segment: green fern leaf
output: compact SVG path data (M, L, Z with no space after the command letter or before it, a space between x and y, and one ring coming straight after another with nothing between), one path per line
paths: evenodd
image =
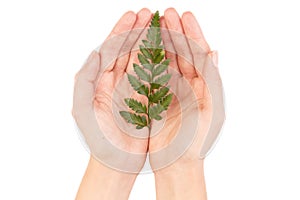
M157 48L153 50L153 59L154 57L153 61L154 63L154 59L159 55L160 55L163 50L164 49L158 48Z
M143 54L138 53L138 58L140 62L142 65L143 66L150 71L154 70L153 69L153 64L151 64Z
M161 51L160 54L155 57L153 61L155 64L158 64L164 59L165 55L164 51Z
M172 101L173 94L169 94L163 98L159 103L163 106L165 110L167 110L169 106Z
M162 40L163 39L159 36L157 36L156 45L157 46L159 46L161 44ZM159 33L160 35L160 32ZM162 48L161 47L161 49L162 49Z
M154 77L161 74L162 73L167 69L170 62L170 61L171 60L167 59L165 60L154 69L152 76Z
M165 85L170 79L171 78L171 74L165 74L161 76L154 80L154 83L161 85Z
M129 98L125 98L124 100L127 105L134 113L124 111L120 111L120 115L129 123L136 125L136 129L141 129L144 127L150 127L152 119L159 120L163 119L160 115L163 111L167 110L172 101L173 94L168 94L170 89L166 85L171 78L171 74L163 74L168 68L170 61L169 59L165 59L164 45L162 43L160 24L160 18L158 10L153 16L148 30L146 36L147 40L142 40L143 45L139 45L140 53L137 54L139 62L139 64L134 63L133 67L137 77L132 75L128 74L128 79L134 90L138 93L146 96L148 100L148 105L145 105L135 99Z
M153 64L144 64L143 67L151 72L152 72L153 68Z
M151 23L150 28L149 28L146 36L148 40L149 40L151 44L155 45L156 48L161 42L160 24L159 21L159 12L157 11L154 15L151 21Z
M137 91L138 93L143 95L148 96L149 92L149 88L145 85L143 85L137 89Z
M134 63L133 66L135 72L140 79L146 81L146 82L150 82L150 75L142 68L138 65Z
M139 48L143 55L148 59L152 59L152 55L150 51L149 53L149 50L143 46L141 45L140 44Z
M149 88L141 83L135 76L128 74L127 75L128 79L130 83L134 90L138 92L138 93L143 95L148 96L149 92Z
M145 47L149 49L153 48L151 44L148 40L142 40L143 43Z
M151 27L160 27L159 18L160 18L159 13L157 10L153 16L152 20L151 21Z
M128 79L132 87L136 90L143 85L136 77L130 74L127 74Z
M133 113L131 113L127 111L121 111L119 112L122 117L129 123L136 125L140 127L144 127L147 126L147 120L145 116L141 116Z
M153 91L154 89L158 89L162 86L160 84L154 83L150 83L150 90Z
M125 103L134 111L137 113L145 113L145 114L147 113L147 109L145 105L144 105L140 102L134 99L130 98L126 98L125 100L124 98Z
M143 65L148 64L150 64L146 57L143 55L139 53L138 54L138 58L139 62Z
M160 89L153 94L149 96L149 98L150 102L154 103L158 103L161 99L162 100L163 97L168 93L169 89L168 87L164 87Z
M149 115L150 119L162 120L161 119L163 118L158 114L160 114L164 111L164 107L162 105L158 104L154 106L151 106L149 109Z

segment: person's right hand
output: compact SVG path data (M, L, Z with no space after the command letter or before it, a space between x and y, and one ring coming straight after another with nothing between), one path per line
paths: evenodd
M136 14L132 12L125 13L115 26L111 33L106 40L101 46L99 53L95 51L90 55L86 63L78 73L76 79L74 92L73 115L82 134L88 146L92 156L105 165L118 170L134 173L138 173L143 167L146 157L148 145L148 129L138 130L134 128L127 130L130 126L122 126L122 123L128 124L124 120L120 118L119 113L114 113L114 108L122 109L122 105L124 105L124 98L128 98L130 94L129 88L131 88L125 73L130 69L133 61L136 57L130 53L140 35L151 19L152 13L147 9L143 9ZM133 135L143 136L145 138L139 138L128 135L128 132Z

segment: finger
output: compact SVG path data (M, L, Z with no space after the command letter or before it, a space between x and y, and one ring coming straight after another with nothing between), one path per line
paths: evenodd
M161 33L162 38L165 49L165 54L167 59L170 59L170 67L174 69L176 72L180 73L180 71L177 64L176 52L173 44L168 30L167 27L165 20L166 19L162 16L160 19Z
M107 38L108 39L109 39L120 34L121 33L130 31L136 20L136 14L132 11L128 11L122 16L116 24Z
M225 119L224 99L222 82L220 76L217 66L217 52L212 52L208 54L208 58L205 64L204 71L203 73L205 78L206 84L208 88L206 91L205 95L208 96L208 93L211 97L211 104L208 105L212 107L207 109L212 111L211 123L210 127L201 146L202 147L200 155L200 158L204 158L209 152L215 143L219 135Z
M218 51L214 50L215 51L212 51L208 54L211 56L212 62L214 67L218 68Z
M118 56L122 46L129 34L136 21L136 14L131 11L128 11L121 17L107 38L101 46L101 47L99 52L102 59L101 60L100 67L101 65L101 71L107 70L108 71L112 70L116 60Z
M207 56L203 70L202 78L193 79L194 83L194 89L201 92L198 93L199 105L199 109L204 112L213 112L214 116L213 117L214 120L217 120L217 123L224 118L224 109L223 90L221 78L217 67L218 63L218 55L216 51L211 51ZM215 121L211 124L216 123ZM213 133L216 134L218 133Z
M190 12L185 12L182 17L182 25L184 29L184 31L188 40L189 46L191 50L193 57L193 62L198 71L198 75L202 74L203 70L203 68L206 58L207 54L210 50L209 46L206 41L204 37L201 29L196 19L192 13Z
M93 103L95 86L96 79L100 64L100 58L98 53L94 51L90 54L90 55L86 62L79 72L77 73L75 83L73 101L73 115L77 116L87 111L91 111L93 107Z
M196 19L192 12L185 12L182 17L182 23L184 31L187 37L190 38L196 42L204 51L209 52L210 50L210 48L204 37L204 36L199 24Z
M151 19L152 15L151 11L149 9L143 8L137 14L137 19L132 30L130 32L121 50L118 58L116 63L114 67L114 72L116 72L116 74L122 75L126 70L127 72L127 67L130 66L131 68L134 58L135 60L134 56L137 56L136 52L132 52L132 51L136 51L138 48L139 39L146 26L148 26L149 23Z
M185 77L189 79L194 77L197 76L195 69L193 65L193 61L189 46L184 35L184 31L181 24L181 20L178 14L175 9L171 8L170 8L165 11L165 18L168 29L177 54L177 62L178 66L184 77Z

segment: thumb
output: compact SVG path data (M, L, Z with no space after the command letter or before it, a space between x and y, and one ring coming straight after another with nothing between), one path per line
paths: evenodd
M86 62L77 74L75 78L74 94L73 99L73 108L72 113L74 117L79 116L88 111L91 111L93 107L94 93L96 80L99 69L100 63L100 59L99 54L95 51L93 51L88 58Z

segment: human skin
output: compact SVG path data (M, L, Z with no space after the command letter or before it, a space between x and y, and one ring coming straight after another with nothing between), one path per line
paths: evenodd
M75 120L83 135L87 135L96 130L89 130L92 125L90 116L96 116L97 120L104 134L104 138L120 149L129 152L142 154L141 159L133 163L128 163L126 158L120 160L113 152L106 152L108 159L116 160L120 166L130 166L135 170L130 173L120 171L105 165L105 159L102 163L97 160L97 156L93 155L94 148L90 146L91 158L76 197L77 200L112 199L128 199L129 194L139 170L141 170L145 161L148 145L148 139L134 138L122 132L115 123L111 111L112 91L116 84L126 71L128 64L133 62L132 57L128 54L118 58L109 66L101 66L102 62L101 58L105 58L109 54L118 54L123 45L129 46L133 46L138 38L136 34L131 35L129 31L133 29L143 29L147 26L152 16L151 12L147 9L143 9L136 14L132 12L128 12L124 14L115 26L106 41L123 33L127 33L126 38L120 37L117 44L104 43L103 47L99 52L93 51L82 68L77 74L75 78L74 100L72 113ZM100 70L104 70L103 74L98 82L97 80ZM94 141L87 141L88 143ZM129 85L124 87L130 87Z
M196 62L190 62L186 60L192 60L197 58L199 52L193 48L194 44L201 46L205 54L213 60L217 60L215 53L211 52L198 23L191 12L187 12L180 18L175 9L170 8L166 10L161 20L161 28L168 31L162 31L162 36L166 49L174 49L176 53L166 50L166 57L171 59L170 66L174 71L169 85L180 93L185 92L183 81L186 80L190 86L196 98L197 111L183 110L184 114L192 116L196 114L201 125L196 130L194 139L181 156L169 165L160 168L162 162L151 155L169 145L176 136L179 126L188 127L190 123L177 115L180 108L180 102L174 98L167 112L167 118L162 129L156 134L147 133L150 137L144 139L132 137L120 130L114 120L112 112L112 92L118 82L126 72L131 72L133 62L138 63L135 51L118 57L111 65L104 69L101 63L106 56L120 52L122 46L133 47L136 41L140 40L142 36L129 33L127 37L112 46L104 44L99 52L92 52L85 64L76 76L74 95L73 115L81 131L90 130L85 127L89 124L88 119L81 113L93 112L97 118L97 122L104 132L104 137L117 147L125 151L133 153L139 153L143 155L141 159L135 163L128 163L125 158L121 160L120 166L136 165L134 173L130 173L113 169L101 162L92 154L76 198L77 200L84 199L128 199L133 184L138 173L145 161L147 150L150 155L150 163L155 175L156 195L158 199L195 199L206 200L206 193L203 166L204 160L199 158L204 138L208 131L211 122L212 108L211 96L209 94L207 86L196 66ZM107 40L115 36L131 30L147 27L152 16L151 12L147 9L143 9L137 13L128 12L123 15L112 31ZM186 36L195 42L192 44L183 37L178 38L175 32ZM107 152L111 159L119 160L113 152ZM98 76L100 70L104 70L103 74L97 82ZM187 96L187 100L192 99L192 96ZM131 86L125 84L125 88Z
M217 60L216 55L210 49L203 35L200 27L192 12L186 12L180 17L174 8L170 8L165 11L164 16L160 19L161 28L168 30L162 32L162 36L166 49L174 50L177 54L166 50L166 57L171 60L170 66L179 73L172 76L173 81L170 83L171 87L179 93L185 90L182 83L183 79L188 82L196 98L196 103L199 109L184 109L180 112L190 112L185 115L200 115L193 120L199 120L200 126L197 128L194 139L181 156L171 164L160 169L156 168L161 167L161 163L164 158L157 160L151 158L152 152L156 152L163 148L168 146L174 139L180 126L184 127L186 132L195 130L189 130L190 120L181 119L181 115L178 115L178 110L180 110L180 102L174 99L167 112L167 118L160 132L150 138L149 148L150 158L150 164L154 170L156 186L156 192L158 200L170 199L175 200L179 199L200 200L207 200L203 168L204 159L200 159L200 154L204 139L210 127L212 114L212 103L205 80L195 65L197 64L198 50L193 46L199 45L205 54L212 59ZM178 33L187 37L178 37ZM216 82L220 81L216 76ZM208 67L217 67L215 66L205 66ZM191 99L192 102L192 97L185 97ZM190 103L191 106L196 104ZM186 61L191 60L191 62Z

